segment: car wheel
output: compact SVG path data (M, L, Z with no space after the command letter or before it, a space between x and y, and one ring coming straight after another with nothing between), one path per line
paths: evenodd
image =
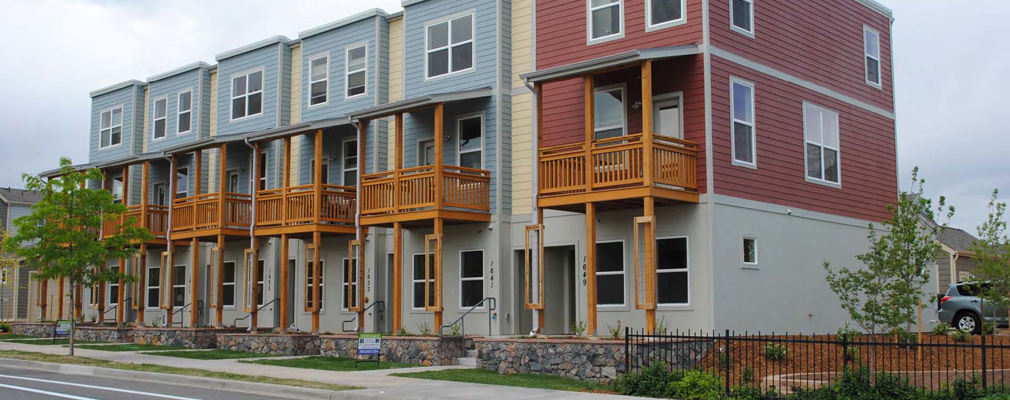
M955 318L955 327L960 330L964 330L976 334L981 334L981 323L978 317L974 313L966 312L958 314Z

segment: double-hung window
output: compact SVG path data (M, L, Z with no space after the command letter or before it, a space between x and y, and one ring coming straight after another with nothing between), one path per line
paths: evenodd
M425 254L413 254L413 271L412 282L413 292L412 309L423 309L425 306ZM434 262L433 258L429 258L429 265L428 272L430 277L434 280ZM434 304L434 290L431 290L428 296L428 304Z
M646 29L648 31L681 24L686 22L686 0L646 0L646 6L647 10L646 15L647 20Z
M266 151L262 151L259 156L260 157L257 161L259 164L259 175L258 190L262 191L267 189L268 158L268 154Z
M146 305L147 308L158 308L160 303L160 290L161 270L160 266L152 266L154 265L148 267L147 276L147 281L146 294L147 298Z
M624 11L623 6L623 0L587 0L588 36L589 43L622 37L624 25L623 16Z
M595 140L622 136L626 134L626 112L624 104L625 98L625 87L621 85L597 88L595 91L594 100L594 136Z
M478 169L482 169L483 115L474 116L457 119L458 144L459 166Z
M460 266L461 270L460 281L460 308L471 307L481 302L484 297L484 281L483 250L475 250L473 251L462 251L460 254Z
M175 199L184 198L188 196L188 188L189 184L188 177L188 168L177 168L176 187L176 192Z
M806 173L807 180L819 183L827 183L833 185L840 184L839 157L839 117L837 113L811 104L804 104L803 116L805 145Z
M114 109L102 112L100 117L101 121L100 132L100 147L103 148L121 144L122 140L123 110L122 106Z
M327 103L328 95L329 71L329 56L327 55L310 60L309 65L310 85L309 102L309 106L312 106Z
M263 71L257 71L242 75L232 77L231 96L231 120L257 115L262 113L263 91Z
M182 308L186 303L185 295L186 293L186 265L177 265L173 267L172 296L173 302L172 306L176 308Z
M733 164L752 166L756 164L756 157L754 101L754 84L733 78L731 78L731 119Z
M758 264L758 243L756 237L748 236L744 236L742 243L742 262L745 267L756 267Z
M880 36L878 32L868 27L864 27L864 53L866 76L866 80L867 84L877 87L881 87L880 45Z
M625 292L624 243L620 241L613 242L597 242L596 247L597 270L596 274L597 282L597 303L602 306L620 306L625 304Z
M358 144L357 140L349 140L343 142L343 158L342 169L343 179L342 184L346 186L356 186L357 182L358 162Z
M689 286L688 273L689 269L688 242L688 237L657 239L657 268L656 266L658 303L664 305L684 305L689 303Z
M313 291L314 279L314 266L312 261L306 261L307 266L306 269L307 274L306 279L306 297L305 301L307 309L312 309L314 306L314 295ZM319 310L322 311L325 303L325 267L326 265L325 260L320 260L320 274L319 287L320 295L319 293L320 305Z
M265 286L265 260L260 259L262 260L258 260L257 269L257 305L261 307L264 305L264 301L265 295L264 296Z
M108 303L118 303L120 286L118 280L113 280L109 282L109 298ZM119 266L115 266L110 268L112 272L119 274Z
M236 284L235 275L236 262L232 261L226 261L223 265L223 270L224 270L222 282L222 307L235 307L235 288Z
M753 27L754 21L754 9L753 0L730 0L730 8L731 30L738 32L745 35L753 37L754 31Z
M367 45L358 46L346 49L346 61L345 69L346 73L345 82L346 88L345 95L347 99L366 94L367 70Z
M474 16L472 14L431 25L426 28L426 77L431 78L471 69L474 65Z
M154 114L153 139L160 139L165 137L167 132L167 99L162 98L155 101L154 106Z
M178 95L177 126L177 133L180 134L191 132L192 112L192 91L186 91Z
M351 260L344 258L343 262L342 287L343 291L342 302L342 310L347 310L351 307L357 307L358 297L356 293L358 289L358 281L357 260ZM351 302L349 306L348 302L348 293L351 293L350 298ZM348 272L350 272L350 280L348 280Z

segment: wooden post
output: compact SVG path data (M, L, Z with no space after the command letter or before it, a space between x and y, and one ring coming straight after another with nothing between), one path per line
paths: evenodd
M139 262L137 266L138 281L135 285L139 287L137 291L137 296L140 296L136 299L137 309L137 315L136 326L143 326L145 321L145 309L147 306L146 302L147 286L147 277L146 273L147 265L147 244L143 243L140 246ZM144 197L142 193L142 199Z
M145 228L150 228L148 217L149 209L149 191L150 169L150 161L145 161L142 166L142 175L141 198L141 216L141 226Z
M202 192L202 150L197 150L194 154L194 178L193 191L194 195L200 195ZM218 221L222 223L224 221Z
M225 235L218 235L217 240L217 249L216 272L217 280L210 283L215 286L214 295L215 293L215 299L213 299L213 303L217 306L215 313L215 318L214 327L222 327L224 310L223 303L223 287L224 265L225 243Z
M393 201L394 207L394 212L400 212L400 196L401 186L399 183L399 178L400 172L403 168L403 113L397 113L395 117L395 124L394 157L394 172L393 176L394 186L394 197ZM394 322L394 331L399 328L398 324Z
M226 208L223 202L226 197L227 189L227 144L221 144L219 148L219 154L218 189L219 196L222 200L222 204L219 208L219 220L223 229L226 223ZM217 285L214 281L209 283Z
M57 321L63 318L64 301L65 291L65 278L59 276L58 281L58 289L59 297L57 300L58 305L57 316L58 314ZM48 294L43 292L39 295L44 298ZM40 282L46 282L44 280ZM44 310L43 313L44 316Z
M289 251L288 234L282 234L280 240L280 287L280 298L279 329L280 333L285 333L289 322L288 309L290 302L289 282L290 278L288 265ZM291 141L286 140L286 147ZM286 174L284 179L287 180Z
M368 228L359 225L357 239L359 241L357 263L356 269L358 270L357 279L358 294L357 305L360 310L357 314L358 332L364 332L365 320L365 306L364 302L365 298L364 292L365 246ZM367 161L365 156L367 148L368 128L369 124L367 120L361 120L359 124L360 137L358 143L358 174L363 176L366 172ZM347 258L351 259L353 255L349 253ZM357 182L357 186L360 186L360 182Z
M42 319L46 319L46 315L48 306L48 296L49 298L48 289L48 280L40 280L40 287L39 294L41 313Z
M284 139L283 149L283 163L281 167L282 181L281 210L281 226L288 226L288 221L287 205L288 201L287 195L291 184L290 185L291 144L291 137L287 135ZM320 207L315 207L313 212L320 209ZM282 325L281 332L284 332L284 328Z
M585 105L584 114L585 120L584 124L585 130L585 191L588 192L592 189L594 166L592 155L592 144L595 139L595 99L594 78L591 74L584 77L584 89ZM590 332L594 331L590 328ZM595 315L593 319L595 322Z
M98 288L99 291L97 308L98 312L98 318L97 320L99 325L103 325L105 321L105 308L106 300L105 293L107 286L104 280L99 283ZM104 174L105 178L103 183L104 189L111 192L111 177L109 171L105 169ZM103 272L107 267L107 263L99 266L99 270ZM104 236L105 232L103 230L102 235ZM95 290L93 286L91 290Z
M653 185L654 173L653 163L654 159L653 144L654 144L653 137L654 131L652 80L652 60L645 60L641 66L642 103L643 151L643 161L642 165L643 171L643 184L648 187Z
M162 276L159 280L160 285L167 290L172 291L171 282L164 280L164 277L170 277L174 275L171 271L174 267L174 258L173 254L175 245L170 234L166 239L167 244L166 248L168 265L160 265ZM174 203L178 189L178 169L179 159L178 155L173 155L171 163L171 171L170 175L171 183L170 193L168 194L169 202L169 207L174 210ZM166 325L170 327L173 321L174 303L174 296L160 293L160 297L170 299L169 303L166 308ZM195 223L195 212L193 216ZM165 256L160 258L164 260Z
M656 273L655 228L656 224L655 217L655 199L651 196L644 197L644 213L646 217L653 217L652 222L648 224L645 234L645 285L646 297L645 302L651 305L645 310L646 318L646 330L648 334L653 334L656 326L655 291L655 287L654 278ZM635 226L636 232L639 227ZM637 248L633 251L637 252Z
M320 224L321 222L322 186L322 165L323 143L323 133L322 129L318 129L315 135L314 160L313 182L314 186L314 206L313 210L314 216L314 224ZM318 315L317 311L314 315Z
M443 163L444 145L443 141L444 135L444 103L439 103L435 106L434 115L434 141L435 149L434 172L434 192L435 210L441 210L443 202L443 181L442 177L443 171Z
M538 240L540 243L536 247L539 254L540 262L537 263L538 275L540 292L543 293L544 277L543 275L545 271L539 267L542 265L545 254L541 251L543 248L545 229L543 229L543 209L537 209L537 223L541 228L538 234ZM546 307L542 307L538 310L539 318L539 326L542 332L546 332ZM541 304L545 304L543 297L538 295L538 300Z
M122 278L118 280L117 307L117 320L116 324L118 328L123 325L125 318L125 307L126 281ZM122 180L123 180L122 199L123 206L130 206L129 197L129 165L123 167ZM126 258L120 258L119 263L119 274L126 274ZM126 220L125 217L120 217L121 224L125 224ZM143 219L143 213L140 218Z
M199 282L200 277L199 270L200 265L199 254L199 241L197 238L193 238L190 245L191 255L191 273L192 275L190 289L191 289L190 310L190 328L196 328L198 324L198 318Z
M587 330L591 336L595 336L597 331L596 310L597 306L596 283L596 218L595 205L591 202L586 204L586 267L587 291L586 295L587 299Z
M314 246L313 251L313 287L312 292L313 298L312 325L312 334L319 334L320 317L319 310L323 307L320 303L321 299L320 286L322 274L321 251L321 234L318 230L313 233L313 242ZM321 141L319 138L317 141Z
M442 325L443 309L442 305L443 293L442 288L443 238L443 222L442 218L435 218L434 225L434 233L437 237L434 258L434 275L435 303L438 307L434 313L434 328L437 332Z
M402 297L402 287L403 283L402 278L403 265L402 254L403 248L402 223L398 221L394 223L394 238L393 253L394 257L393 264L393 277L392 300L393 305L392 328L394 333L398 332L401 328L403 295Z

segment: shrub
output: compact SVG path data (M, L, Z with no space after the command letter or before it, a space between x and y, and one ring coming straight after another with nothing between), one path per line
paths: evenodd
M988 321L983 324L982 334L983 332L983 334L988 336L995 335L996 331L996 326L994 322Z
M657 362L644 367L640 373L630 373L619 376L614 382L614 390L625 395L659 398L663 398L670 397L670 383L674 380L679 380L683 376L679 373L670 373L667 366L664 362Z
M844 354L845 360L857 363L859 363L860 359L860 352L858 348L854 347L847 347Z
M773 343L768 343L763 346L763 353L766 359L773 361L780 361L785 359L788 353L788 349L785 345Z
M935 335L943 335L947 334L947 332L951 330L951 325L945 322L941 321L940 322L936 324L933 328L932 333Z
M681 379L671 381L669 385L670 390L668 394L674 398L686 400L717 400L722 398L723 386L719 377L702 371L694 370L686 373Z
M862 333L849 327L847 322L844 327L838 329L836 337L837 341L841 342L845 341L847 342L851 342Z
M608 324L607 327L610 334L610 338L614 340L620 339L622 332L623 328L620 320L618 320L616 327L614 327Z
M419 337L420 336L430 336L432 335L432 331L430 327L428 325L426 321L425 323L417 325Z
M658 335L666 335L668 332L667 321L666 323L665 316L664 317L660 317L660 318L656 323L655 331L654 333Z
M584 336L587 328L587 325L585 321L580 321L571 323L570 328L573 334L580 338Z
M11 326L9 323L5 322L0 322L0 332L6 333L11 331Z
M949 335L952 340L959 343L967 342L970 336L970 331L958 329L953 331Z
M895 328L888 334L895 336L897 343L902 344L911 344L917 342L917 338L916 334L910 332L905 328L900 326Z
M754 370L752 366L746 365L742 371L740 377L740 385L745 386L754 383Z

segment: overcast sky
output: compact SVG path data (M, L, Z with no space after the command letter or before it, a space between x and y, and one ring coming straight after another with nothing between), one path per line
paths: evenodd
M0 186L21 186L21 172L35 173L54 167L60 156L69 156L77 162L87 162L90 102L89 91L129 79L140 79L197 61L213 63L215 54L279 34L295 39L298 32L377 6L391 13L400 10L399 0L351 1L347 0L227 1L181 0L166 1L58 0L0 0L0 36L8 41L0 50L0 134L5 139L0 147ZM899 164L903 189L907 189L910 168L919 165L931 198L943 194L959 209L951 225L975 232L975 227L984 219L986 202L992 188L1010 189L1010 168L1005 164L1010 153L1010 130L1006 121L1008 100L997 95L1010 92L1010 48L1004 39L1006 18L1010 13L1010 0L881 0L895 12L894 45L898 124Z

